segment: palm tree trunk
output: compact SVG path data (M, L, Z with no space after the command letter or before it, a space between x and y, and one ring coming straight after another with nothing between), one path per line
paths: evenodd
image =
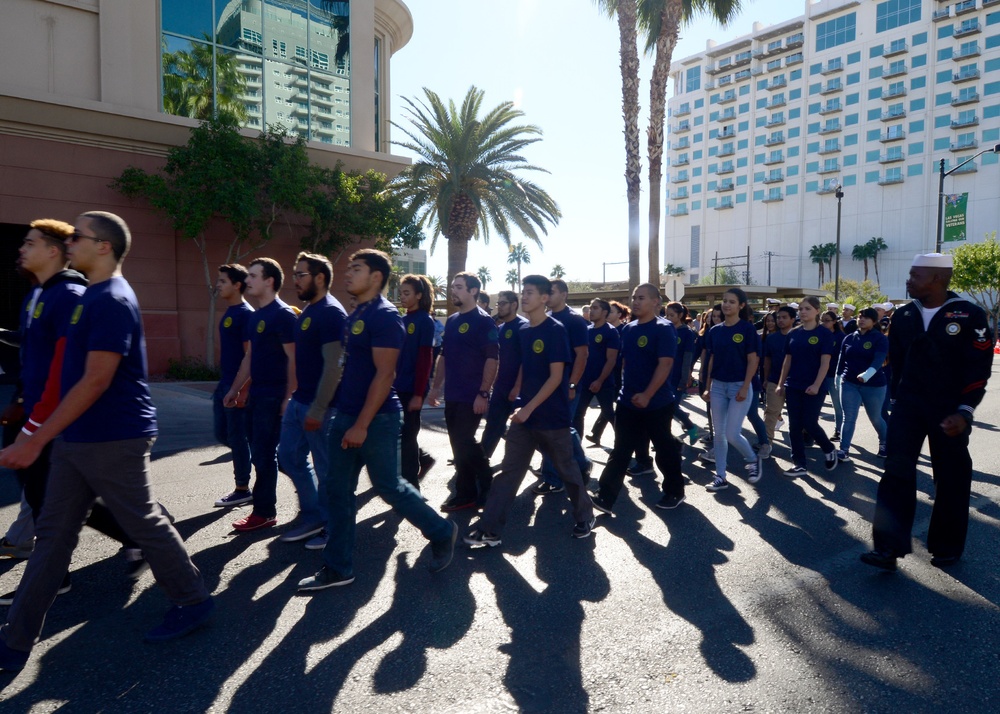
M448 241L448 270L447 283L445 287L445 294L447 305L447 314L455 313L456 309L448 298L450 287L454 280L456 274L465 271L467 260L469 244L469 238L451 237L445 236Z
M869 276L869 269L868 260L866 257L863 261L864 275L864 281L867 281Z
M671 58L678 36L682 7L681 0L668 0L661 15L660 32L656 40L655 58L650 87L650 114L647 132L647 150L649 161L648 264L649 283L660 285L660 254L659 250L660 232L662 177L662 160L664 136L666 94Z
M880 287L880 280L878 266L878 258L876 253L872 258L873 262L873 266L875 274L877 287Z
M620 65L622 76L623 112L626 155L626 190L628 209L629 284L631 289L640 283L639 251L640 245L639 205L641 177L641 165L639 151L639 133L638 124L639 102L638 97L639 79L638 75L639 63L637 41L637 8L635 0L620 0L616 11L620 34Z

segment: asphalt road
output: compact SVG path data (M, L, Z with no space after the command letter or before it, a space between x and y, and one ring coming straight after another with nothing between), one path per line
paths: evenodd
M361 476L355 584L307 597L295 595L295 583L319 568L321 554L275 540L296 513L296 497L286 476L279 481L279 529L237 537L229 525L239 514L211 507L231 486L231 465L211 437L210 403L204 387L160 385L153 387L163 426L153 463L154 491L178 519L176 525L218 601L212 625L174 643L144 645L141 634L157 623L168 604L148 573L136 584L126 581L116 544L85 528L73 561L73 592L57 598L27 668L16 676L0 674L0 712L323 712L782 712L991 712L1000 694L1000 557L999 380L995 375L971 444L976 468L967 556L948 572L932 568L924 545L933 487L924 462L913 555L901 561L898 574L883 574L857 561L868 547L874 495L880 473L874 434L862 415L856 442L861 454L828 475L815 460L807 477L789 480L776 467L788 464L784 436L756 487L732 475L730 489L715 495L703 489L713 476L686 446L687 502L675 511L657 512L658 478L630 479L612 518L602 517L592 539L574 541L564 496L533 497L526 479L499 549L459 551L450 569L432 577L425 568L430 554L420 533L388 511ZM446 499L449 449L440 410L427 410L422 444L439 459L423 487L433 505ZM17 496L13 477L0 475L0 525L14 518ZM24 565L0 560L0 591L15 588ZM587 453L604 463L607 453L592 447ZM472 517L458 515L463 533Z

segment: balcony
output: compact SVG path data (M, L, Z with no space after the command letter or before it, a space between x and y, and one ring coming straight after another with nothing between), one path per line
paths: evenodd
M768 129L769 128L780 126L785 124L787 122L783 116L773 117L768 119L765 125Z
M734 121L736 118L736 112L734 108L729 108L726 110L721 112L717 115L716 120L721 122L728 121Z
M672 133L683 133L691 130L691 125L689 121L685 120L680 122L673 128Z
M773 152L765 158L763 163L766 165L772 165L784 162L783 154L780 152Z
M1000 0L983 0L982 4L983 8L989 7L998 4L1000 4Z
M671 147L677 150L681 150L690 148L690 137L682 137L677 140L677 142Z
M775 77L769 81L766 87L766 91L773 91L787 87L787 80L782 77Z
M840 182L836 179L829 179L817 190L817 194L824 195L834 193L840 188Z
M973 173L978 171L978 168L976 162L970 162L964 166L954 171L953 170L953 175L958 174Z
M980 98L979 93L969 93L967 94L962 94L951 100L951 106L959 106L971 103L979 102Z
M907 92L906 87L898 87L884 90L881 95L881 100L889 100L901 97L906 96Z
M819 134L823 135L842 131L842 127L839 121L834 122L828 122L822 126L819 130Z
M763 179L763 184L769 184L783 182L784 178L783 174L780 170L776 172L773 172L767 175Z
M950 8L946 7L938 10L935 10L932 14L932 21L939 22L948 19L950 16Z
M956 3L954 6L956 16L967 13L976 11L976 0L965 0L962 2Z
M723 71L730 70L732 67L732 63L729 57L721 60L716 64L705 68L706 74L715 75Z
M841 146L839 140L824 144L817 152L822 155L826 154L835 153L841 151Z
M978 148L978 141L974 139L965 140L951 143L949 149L953 152L957 152L969 150L974 150Z
M684 216L688 215L688 211L687 207L678 207L673 209L670 213L671 216Z
M879 158L879 164L885 164L899 162L905 160L905 156L900 150L895 152L889 152L885 154L881 154Z
M903 118L907 115L905 109L894 109L882 113L880 119L884 122L890 121Z
M688 191L687 187L679 187L672 193L671 198L676 199L688 199Z
M894 64L884 69L882 77L885 79L904 75L908 73L908 70L904 64Z
M733 67L738 67L746 64L751 61L751 51L744 51L734 55L733 60Z
M778 202L783 201L783 196L779 190L777 191L768 193L763 199L764 203Z
M735 168L734 164L731 162L724 162L718 166L715 173L718 175L728 174L734 172Z
M686 157L680 157L673 160L671 163L672 166L685 166L689 164L689 159Z
M820 114L824 115L842 111L844 107L838 99L834 100L829 100L820 110Z
M686 116L691 113L690 104L685 103L680 105L673 111L673 115L677 117Z
M798 33L788 37L786 40L785 46L788 48L801 47L804 43L804 33Z
M721 88L728 85L732 84L733 80L732 75L727 75L718 79L717 85Z
M776 146L785 143L785 139L783 133L778 132L768 136L765 142L765 146Z
M689 179L688 175L686 171L679 173L671 178L671 183L680 183L687 182Z
M973 70L966 70L952 75L952 83L957 84L978 79L981 75L979 69Z
M803 62L803 57L802 53L796 53L789 56L785 59L785 66L792 66Z
M827 83L822 88L820 93L824 95L833 93L838 92L843 90L843 83L838 79L827 81Z
M751 72L749 69L745 69L739 71L734 74L734 81L738 82L751 78Z
M818 173L822 174L837 173L839 172L841 168L839 162L840 161L833 161L825 163L818 169Z
M973 126L977 126L979 123L979 118L976 116L970 117L972 118L952 120L950 125L952 129L958 129Z
M717 156L720 157L731 156L735 154L735 148L731 145L724 145L718 150Z
M826 75L842 71L844 67L843 61L839 57L828 61L821 69L821 74Z
M880 135L879 141L882 143L886 143L905 139L905 131L901 129L893 131L888 131Z
M766 103L765 106L766 109L772 109L786 105L786 98L782 95L780 96L776 96Z
M713 81L709 80L704 83L703 87L706 91L710 90L714 90L716 87L716 83Z
M908 52L908 47L905 41L895 41L890 44L889 49L883 52L883 57L889 57L894 56Z
M716 206L715 205L715 210L719 210L730 209L734 208L734 203L731 197L727 196L720 199Z
M968 43L972 45L963 50L960 48L952 57L953 61L960 62L970 58L980 56L981 52L978 43Z
M952 37L959 38L982 32L982 27L978 20L974 20L965 22L954 30Z
M733 191L735 187L734 183L731 179L719 182L715 189L716 192L724 192Z
M737 97L735 90L727 90L724 94L720 96L719 101L718 99L719 104L725 104L730 103L736 101Z
M722 130L718 133L716 138L721 139L725 139L734 138L736 134L735 130L730 126Z
M884 186L896 184L900 184L904 182L903 176L900 174L893 174L891 175L885 175L881 177L878 182L880 186Z

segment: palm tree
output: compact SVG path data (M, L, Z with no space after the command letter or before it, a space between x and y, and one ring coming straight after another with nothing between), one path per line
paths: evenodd
M832 262L839 252L835 242L831 242L820 246L822 247L828 272L832 277L834 272Z
M852 250L852 256L853 260L863 262L864 276L863 280L867 282L869 274L869 265L868 261L872 256L869 244L856 244Z
M515 124L525 115L510 102L505 102L482 114L483 91L471 86L459 109L452 100L446 105L436 93L424 87L426 101L407 99L410 128L393 123L410 141L392 142L416 154L415 162L398 176L393 185L419 228L428 225L433 229L431 249L442 234L448 242L448 281L466 268L469 240L478 235L487 243L492 228L509 247L514 228L541 247L539 232L547 235L547 224L557 225L561 214L555 201L539 186L520 177L521 172L545 170L526 162L520 151L540 140L541 130L533 125Z
M242 125L249 120L249 112L242 98L246 91L246 79L239 71L237 55L218 51L214 58L211 45L192 42L190 51L162 52L163 92L163 108L166 113L203 120L211 119L215 112L226 112L236 117ZM215 70L215 92L213 97L213 61Z
M641 170L638 121L639 109L638 91L639 87L639 62L637 42L637 0L596 0L598 7L607 13L608 17L616 16L620 35L620 66L622 77L622 101L624 124L626 163L625 175L628 216L629 284L630 289L639 284L639 249L640 245L639 226L639 203L641 180L640 174Z
M491 281L492 277L489 268L485 266L481 266L477 271L477 275L484 288Z
M872 259L876 278L876 283L880 288L880 280L878 266L878 257L879 253L888 250L888 246L880 235L877 237L873 237L866 243Z
M818 265L818 286L822 285L824 281L826 259L825 250L825 246L821 245L815 245L810 247L809 254L811 262Z
M530 264L530 256L529 252L524 244L520 242L510 246L507 259L507 264L516 264L516 268L517 284L520 285L521 281L521 267L522 263L526 264Z
M517 286L519 285L518 271L514 267L508 270L505 278L505 282L509 285L512 291L517 290Z
M648 178L649 188L648 232L649 282L656 284L659 278L654 267L660 264L659 252L662 181L662 162L664 134L666 97L670 65L682 22L688 24L698 15L704 14L725 26L741 11L740 0L638 0L638 17L639 27L646 39L645 51L647 55L655 51L650 87L650 112L647 133Z
M563 279L566 273L565 270L561 264L557 264L550 270L550 277L554 279Z
M440 276L427 275L428 280L432 286L433 296L436 299L447 297L447 291Z
M664 274L670 276L677 275L681 275L685 273L686 269L682 267L673 265L672 263L668 263L663 270Z

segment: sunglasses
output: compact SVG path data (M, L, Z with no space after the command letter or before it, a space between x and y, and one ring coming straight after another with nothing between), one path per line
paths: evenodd
M95 243L106 242L106 240L95 237L82 234L75 230L66 240L67 243L73 243L78 241L82 239L88 239L94 241Z

